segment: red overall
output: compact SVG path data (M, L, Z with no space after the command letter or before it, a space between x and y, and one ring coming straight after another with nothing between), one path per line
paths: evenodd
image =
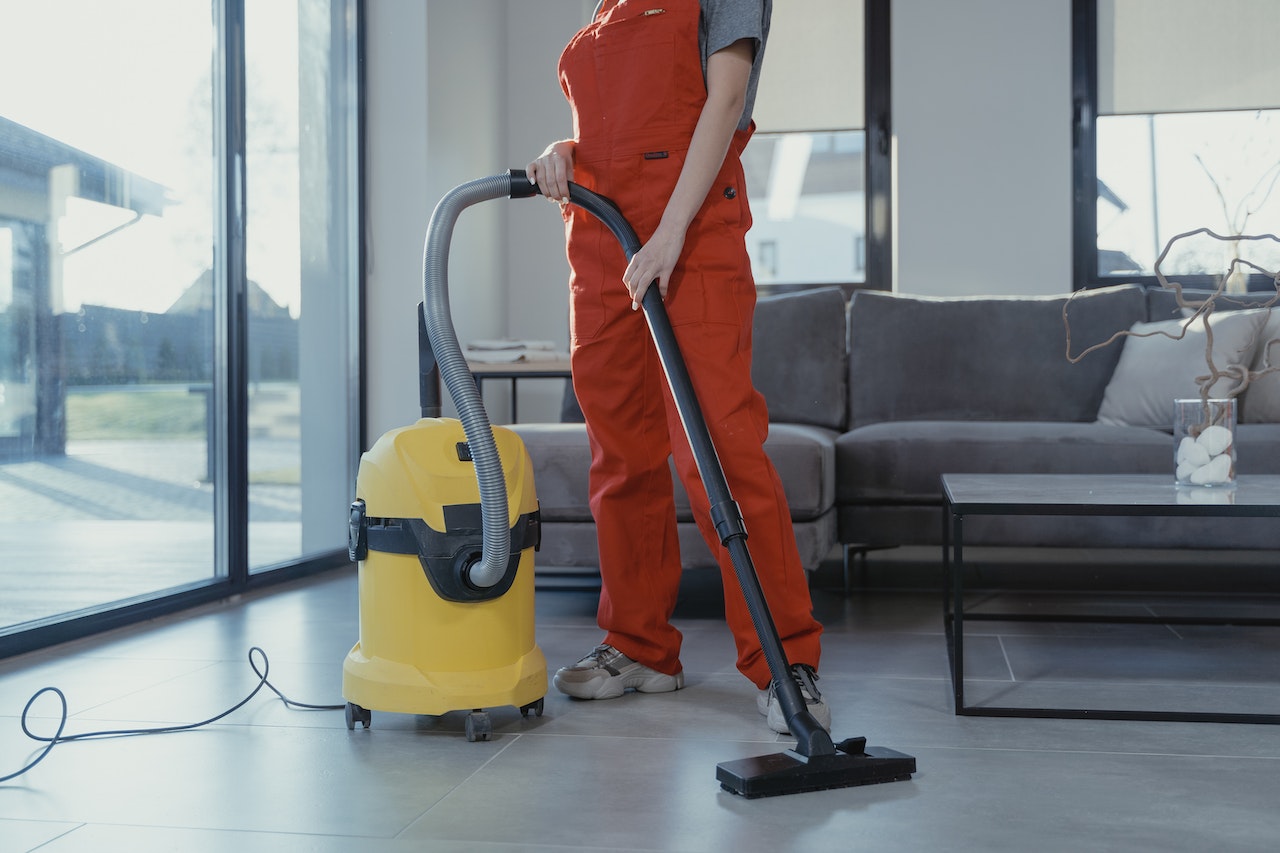
M666 674L678 673L681 633L670 624L681 575L669 457L673 456L702 534L719 560L725 590L726 616L738 648L738 669L762 689L772 680L730 560L709 519L708 502L641 311L634 311L622 278L627 261L615 237L592 215L571 205L565 208L571 292L571 344L574 387L585 417L592 452L590 503L597 528L603 586L598 617L606 642L633 659ZM815 619L781 483L762 447L768 428L767 406L750 379L751 327L756 295L744 239L751 222L739 157L752 131L739 130L704 204L688 230L682 256L669 282L666 306L731 491L744 515L752 557L789 661L818 666L820 626ZM574 181L615 201L644 243L652 236L675 185L706 95L698 43L698 0L622 0L606 3L598 18L574 37L560 59L560 80L575 115Z

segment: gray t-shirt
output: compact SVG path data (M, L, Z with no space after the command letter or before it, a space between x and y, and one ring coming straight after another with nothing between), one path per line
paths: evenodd
M700 0L702 11L699 34L704 80L706 76L707 57L743 38L753 39L755 43L754 61L748 83L744 108L738 127L744 130L750 125L771 19L772 0Z
M754 61L748 83L743 113L737 128L744 130L750 125L771 19L772 0L700 0L701 12L699 31L699 40L703 73L705 83L708 56L744 38L755 40ZM593 18L598 15L604 0L596 6Z

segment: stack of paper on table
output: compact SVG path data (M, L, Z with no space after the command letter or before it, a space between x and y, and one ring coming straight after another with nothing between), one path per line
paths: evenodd
M472 341L465 346L464 356L468 361L476 363L494 363L545 362L568 361L569 353L556 349L555 342L536 340L493 339Z

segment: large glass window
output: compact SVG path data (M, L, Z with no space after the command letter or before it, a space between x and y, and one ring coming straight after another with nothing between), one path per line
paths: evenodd
M866 276L866 196L864 186L864 134L860 131L765 133L753 138L743 157L753 217L748 243L756 285L862 283Z
M335 547L343 528L351 484L350 470L356 406L350 382L334 380L351 377L351 300L356 273L351 237L355 233L352 125L330 119L351 112L352 54L328 49L345 25L344 8L327 0L256 0L246 4L246 105L248 333L249 557L253 571Z
M1190 0L1077 0L1077 14L1092 15L1092 33L1077 33L1077 60L1093 82L1082 99L1093 103L1097 121L1093 138L1085 140L1085 157L1093 143L1096 193L1088 193L1088 163L1077 170L1080 204L1096 198L1095 208L1079 219L1082 241L1094 238L1085 227L1092 216L1096 238L1077 259L1089 266L1087 280L1103 282L1150 278L1158 258L1175 236L1206 228L1225 239L1202 236L1176 241L1161 264L1161 273L1180 276L1207 276L1206 282L1224 274L1234 258L1243 257L1271 270L1280 269L1274 241L1243 244L1232 236L1280 233L1280 61L1268 42L1280 23L1280 5L1268 0L1228 0L1210 5ZM1229 286L1242 289L1250 284L1247 268L1239 268ZM1271 287L1269 277L1253 274L1252 286Z
M0 499L6 507L0 526L0 638L196 590L247 584L250 567L279 567L339 551L345 544L345 511L356 453L355 278L355 0L45 0L0 5L0 193ZM318 436L303 431L307 395L326 414ZM244 127L244 151L236 150L234 127ZM307 363L319 365L324 376L307 376ZM247 475L232 469L247 457Z
M867 281L868 235L868 163L864 127L871 87L888 91L886 51L873 79L866 79L869 22L879 15L885 30L877 35L887 43L888 5L877 0L818 0L803 7L775 6L766 59L767 72L762 78L754 112L758 130L743 157L754 223L746 239L757 284L763 288L837 284L862 285ZM823 97L797 97L797 92L823 92ZM887 252L888 233L882 237Z

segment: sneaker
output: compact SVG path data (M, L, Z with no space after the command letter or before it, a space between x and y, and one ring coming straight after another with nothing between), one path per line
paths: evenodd
M563 693L579 699L607 699L619 697L629 688L646 693L672 692L684 686L683 673L667 675L632 660L610 645L599 645L588 655L573 665L559 669L553 680L554 685Z
M804 664L796 664L791 667L791 673L800 689L808 711L825 730L830 731L831 725L831 711L818 690L815 682L820 678L813 668ZM785 715L777 696L775 686L772 682L768 689L759 691L757 698L757 708L759 713L767 717L767 724L773 731L783 734L790 734Z

